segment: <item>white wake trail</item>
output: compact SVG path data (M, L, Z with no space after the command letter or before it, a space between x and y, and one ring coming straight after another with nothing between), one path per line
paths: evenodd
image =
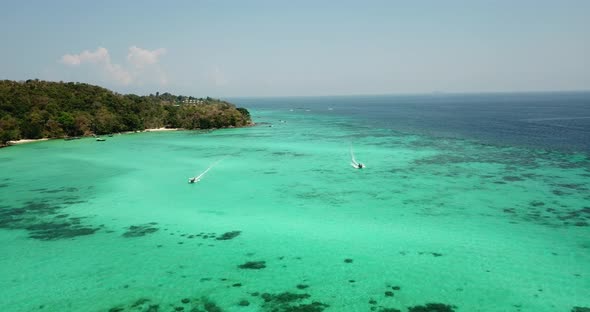
M352 146L351 144L350 150L351 156L351 160L352 164L357 165L358 165L358 163L355 158Z
M196 182L200 181L202 177L204 177L207 172L209 171L216 165L224 159L225 159L225 157L213 163L204 171L200 174L194 178L195 182Z
M360 169L366 167L364 164L360 163L356 160L352 146L352 143L350 147L351 159L351 166L355 168Z

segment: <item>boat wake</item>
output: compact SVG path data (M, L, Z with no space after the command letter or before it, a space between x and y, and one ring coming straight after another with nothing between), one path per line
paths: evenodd
M351 144L350 150L351 158L351 166L356 169L362 169L367 167L362 163L358 162L355 157L354 154L353 149Z
M204 171L197 176L193 177L189 179L189 183L194 183L198 182L204 177L206 173L210 170L216 165L224 159L224 158L221 159L213 163Z

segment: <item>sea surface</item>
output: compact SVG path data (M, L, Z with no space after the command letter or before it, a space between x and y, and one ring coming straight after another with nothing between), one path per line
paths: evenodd
M238 129L138 133L108 137L104 143L91 138L70 141L54 140L0 149L0 311L187 311L257 311L288 312L351 311L515 311L583 311L590 306L590 93L532 93L528 94L501 94L263 98L238 98L231 101L250 110L257 126ZM351 166L351 151L367 168L357 170ZM208 170L197 183L189 184L187 180Z

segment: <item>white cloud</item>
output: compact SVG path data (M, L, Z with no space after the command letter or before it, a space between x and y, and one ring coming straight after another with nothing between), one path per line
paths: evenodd
M61 62L65 64L74 66L79 65L84 62L97 63L110 63L110 58L108 50L100 46L95 52L93 52L86 50L79 54L67 54L62 57Z
M66 54L62 56L60 62L68 66L78 67L83 64L92 64L91 71L96 71L108 80L122 85L141 84L156 84L163 85L167 83L167 75L160 67L158 63L161 55L165 54L166 50L162 48L151 51L134 46L130 46L127 58L127 64L123 65L112 63L109 51L105 48L99 46L96 51L90 51L86 50L78 54Z
M131 46L129 49L129 52L127 56L127 60L138 68L142 68L147 65L152 65L158 63L158 58L162 55L166 53L166 49L161 48L152 51L144 49L139 48L135 46Z
M105 68L110 77L124 85L128 85L132 83L134 80L133 74L124 69L119 65L117 64L113 64L109 63Z

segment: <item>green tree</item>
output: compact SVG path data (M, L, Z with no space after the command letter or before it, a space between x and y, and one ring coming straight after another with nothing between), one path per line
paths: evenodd
M0 142L3 146L6 143L11 140L16 140L20 139L20 133L18 121L17 119L11 116L6 115L0 119Z
M61 112L60 115L57 120L64 132L68 135L76 135L76 126L74 117L69 113L67 112Z
M0 119L2 123L0 130L0 145L11 139L25 138L34 139L44 137L57 137L67 135L103 134L125 130L139 130L164 126L194 129L199 128L203 129L245 125L250 123L250 114L245 108L238 109L232 104L209 97L199 97L198 103L183 104L176 102L186 99L196 100L197 97L155 92L156 96L123 95L100 87L83 83L63 82L49 82L35 79L20 82L7 80L0 81Z

